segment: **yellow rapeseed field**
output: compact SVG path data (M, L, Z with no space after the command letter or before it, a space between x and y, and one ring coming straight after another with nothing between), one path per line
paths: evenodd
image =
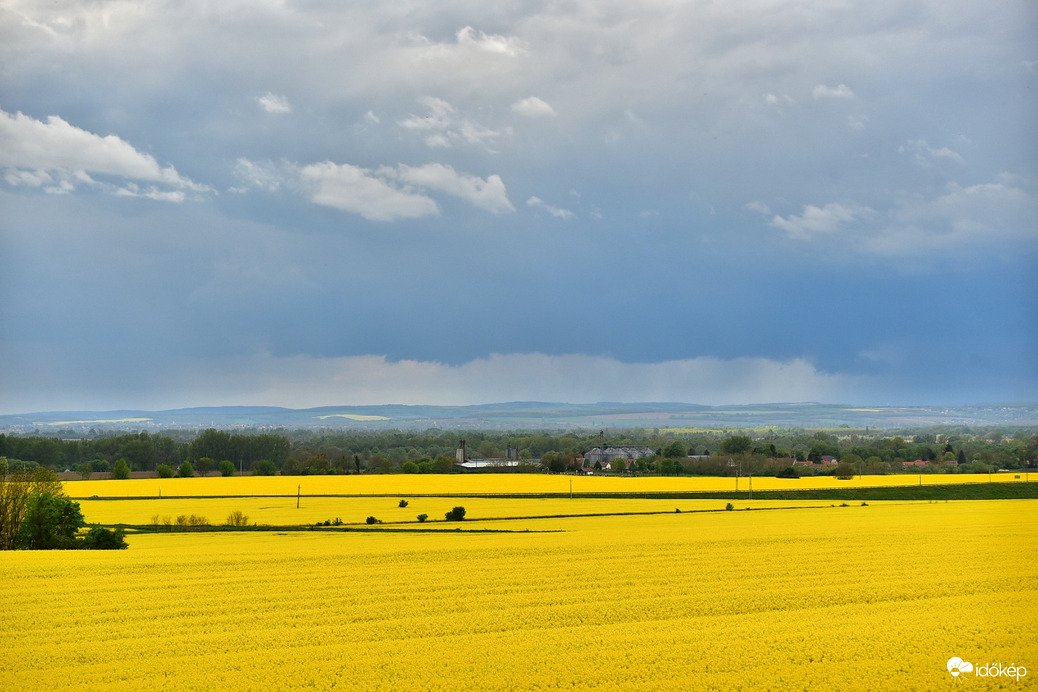
M1027 666L1025 679L968 677L968 689L1024 689L1038 676L1038 560L1038 501L1032 500L893 503L779 510L533 519L515 523L521 533L401 532L398 526L370 532L289 531L131 535L125 552L0 552L0 573L5 577L4 617L0 619L0 690L262 690L294 689L435 690L598 689L606 690L735 689L960 689L945 665L951 656L975 663ZM463 522L463 529L503 528L508 522Z
M445 513L457 504L466 507L466 520L515 520L524 518L608 514L717 510L724 507L726 500L668 500L625 498L494 498L406 497L407 507L399 507L400 498L383 496L337 497L302 497L298 506L294 497L207 497L160 499L80 500L80 505L87 522L105 524L162 525L180 515L195 515L206 518L211 525L224 525L230 512L239 511L248 517L248 525L285 526L311 525L328 520L341 520L343 524L364 525L368 516L374 516L385 524L417 523L419 513L429 516L425 528L443 528L433 523L443 521ZM831 506L833 500L738 500L738 508L768 508L798 506Z
M584 476L535 474L507 474L385 475L374 474L333 476L259 476L191 478L65 481L66 492L73 498L106 497L138 497L220 495L308 495L480 494L589 493L625 493L718 491L747 490L751 481L746 477L653 477ZM855 476L853 480L839 480L830 475L790 479L758 477L752 479L753 490L779 490L994 482L1005 483L1036 481L1021 472L988 474L944 474Z

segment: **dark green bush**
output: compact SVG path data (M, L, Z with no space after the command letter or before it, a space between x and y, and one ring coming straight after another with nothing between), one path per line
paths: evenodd
M96 525L91 527L82 542L82 547L86 549L108 550L125 549L128 547L124 537L125 533L123 528L118 528L110 530L99 525Z
M462 506L457 506L445 514L446 521L463 521L466 513L466 509Z

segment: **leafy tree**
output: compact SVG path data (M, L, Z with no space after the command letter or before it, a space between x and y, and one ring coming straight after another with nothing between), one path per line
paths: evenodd
M177 473L178 477L183 478L188 478L194 476L195 470L190 461L184 460L179 467Z
M270 476L276 473L277 469L274 463L271 460L266 459L256 462L252 471L253 475L266 476Z
M223 477L232 477L235 473L235 467L233 463L229 460L225 460L220 462L219 468L220 472Z
M740 435L734 435L727 438L720 443L719 450L721 454L743 454L751 451L753 444L751 437Z
M446 521L463 521L466 513L466 509L462 506L456 506L445 514Z
M662 452L661 452L664 457L673 459L685 457L687 454L687 449L680 441L675 440L663 448Z
M567 467L566 461L560 453L556 452L547 452L542 458L542 465L546 465L548 469L551 473L561 473L565 471Z
M131 436L121 447L119 452L128 462L132 469L139 470L149 470L155 467L157 456L156 446L146 431L137 436Z
M122 480L129 479L131 474L131 470L126 459L120 458L115 464L112 469L112 476L113 478Z
M160 464L156 469L157 474L159 478L170 478L174 476L175 471L173 467L167 464Z
M200 460L204 457L212 459L217 458L229 458L233 456L233 451L231 447L231 434L211 428L206 430L191 442L190 453L192 457Z
M27 502L24 516L20 524L15 547L36 550L74 547L76 534L85 523L79 504L62 495L56 495L48 492L30 494Z
M420 469L418 464L413 461L407 461L402 465L401 469L403 473L408 474L415 474L419 473Z
M847 465L854 469L854 473L858 474L863 467L863 460L860 456L853 454L848 454L843 457L840 462L840 466Z
M892 469L891 465L878 456L872 455L865 460L865 469L867 473L875 475L883 475L891 473Z
M405 499L401 499L398 504L398 507L402 508L406 508L408 506L409 502Z
M776 474L776 477L781 478L797 479L799 476L794 466L786 466Z
M91 476L93 471L90 462L84 462L77 465L76 470L80 475L83 480L89 480Z
M430 472L440 474L445 473L449 473L454 470L454 465L456 461L455 457L452 457L442 454L435 457L432 461L430 468Z
M845 480L852 480L858 471L857 467L850 465L845 462L841 462L838 466L835 474L838 479Z
M499 452L497 446L491 441L487 440L480 443L477 448L476 452L477 458L493 458L499 456Z
M126 549L128 546L125 540L125 531L121 528L110 530L99 525L94 525L89 530L82 542L82 547L88 549L108 550L117 549Z
M0 550L10 550L16 547L20 529L30 498L47 493L53 496L64 496L63 486L54 472L42 467L30 468L13 468L7 457L0 457Z
M684 471L684 467L679 460L666 458L659 462L658 466L659 472L663 475L679 475Z
M369 515L366 519L366 523L370 525L374 524L378 522L378 519L372 515Z
M428 515L424 513L421 514L417 515L417 520L420 522L424 522L428 519Z
M193 469L198 472L203 478L215 467L215 463L213 459L209 457L203 457L198 459Z

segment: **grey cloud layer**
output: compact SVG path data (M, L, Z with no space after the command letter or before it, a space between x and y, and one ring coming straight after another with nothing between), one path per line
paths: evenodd
M222 381L238 396L298 397L327 379L384 401L404 395L410 377L428 397L478 398L480 380L504 398L668 397L708 402L766 398L898 397L913 387L962 398L1038 394L1015 383L1037 382L1034 262L1038 260L1038 177L1033 123L1038 122L1038 12L1028 0L831 3L772 0L725 3L600 0L548 3L411 2L407 3L7 0L0 9L0 243L9 270L0 275L0 360L26 372L53 373L52 393L75 380L83 393L153 371L220 373L214 353L241 370ZM7 375L0 388L28 398L32 386ZM271 380L269 391L247 387L250 372ZM965 325L1003 324L982 336ZM384 393L362 370L383 373ZM82 373L49 364L82 362Z

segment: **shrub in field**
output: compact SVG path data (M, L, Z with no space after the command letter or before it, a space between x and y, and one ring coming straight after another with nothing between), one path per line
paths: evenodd
M373 516L368 516L366 519L366 523L370 525L378 522L377 518Z
M425 522L428 517L428 515L424 513L417 515L417 520L420 522Z
M175 471L173 467L167 464L160 464L156 469L157 474L159 478L173 478Z
M193 514L189 515L178 515L174 522L177 530L186 530L208 525L208 520L203 516Z
M407 507L408 505L409 504L407 500L399 500L398 507L403 508Z
M220 472L223 477L229 477L233 476L235 472L235 468L233 462L228 460L220 461L219 468Z
M229 514L226 523L227 525L232 526L239 527L248 525L248 516L239 510L235 510Z
M189 477L193 477L195 472L194 468L189 461L185 460L180 466L177 473L178 477L185 478Z
M446 521L463 521L466 513L466 509L462 506L456 506L445 514Z
M123 528L118 528L111 530L97 525L90 528L82 543L82 547L86 549L109 550L126 549L128 546L124 537L125 533Z
M734 509L734 505L730 502L726 504L725 509L725 510L729 511L733 511Z

